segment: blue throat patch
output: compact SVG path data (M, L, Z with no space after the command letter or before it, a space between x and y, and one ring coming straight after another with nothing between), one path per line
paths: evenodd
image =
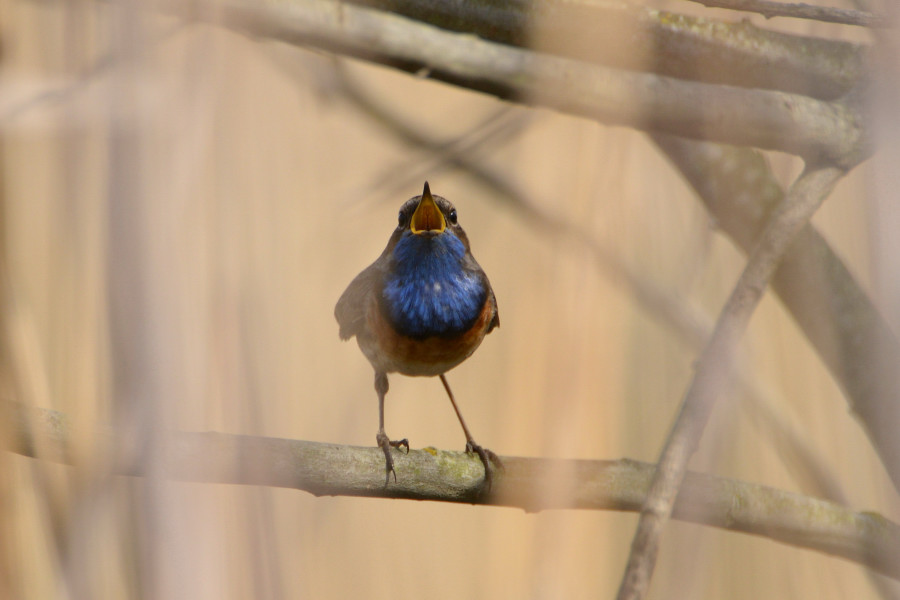
M488 293L477 273L463 269L465 246L455 235L447 231L432 237L420 236L407 231L394 248L392 267L385 279L383 293L384 305L392 322L399 332L410 337L451 336L468 331L480 315Z

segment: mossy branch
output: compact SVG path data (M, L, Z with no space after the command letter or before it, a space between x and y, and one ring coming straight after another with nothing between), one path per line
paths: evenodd
M336 495L456 502L521 508L530 512L554 509L578 509L640 511L656 468L651 464L625 459L613 461L503 457L505 469L497 474L491 495L480 496L483 469L477 456L429 448L396 454L397 482L384 487L384 460L380 449L212 432L180 433L161 435L164 450L160 454L163 465L154 465L152 472L175 480L224 484L280 487L302 490L318 496ZM900 581L900 526L876 514L854 511L837 504L752 483L688 472L674 511L675 519L762 536L771 540L844 558ZM13 439L5 441L8 449L21 455L74 464L71 440L73 434L69 419L57 411L27 408L6 402L4 417L10 422ZM116 474L140 476L149 470L139 454L131 452L110 430L81 432L107 451L103 455L117 457L109 467Z
M763 0L693 0L705 6L729 9L738 11L759 13L767 18L782 17L813 20L823 22L878 28L886 28L892 25L890 20L885 16L862 10L824 6L802 3L790 3L781 1Z

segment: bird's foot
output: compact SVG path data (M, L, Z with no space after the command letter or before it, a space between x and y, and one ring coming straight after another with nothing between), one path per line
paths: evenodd
M484 466L485 472L483 487L483 493L487 494L491 491L493 480L493 470L492 463L502 470L503 464L499 457L492 451L479 445L472 440L467 442L466 449L466 453L476 453Z
M391 441L384 432L379 432L376 436L377 445L382 449L385 457L385 468L386 472L385 487L389 484L391 474L393 474L395 483L398 480L394 468L394 464L391 452L392 447L396 448L405 447L407 455L409 451L409 441L405 438L398 441Z
M397 441L388 441L389 445L396 448L405 447L406 453L407 455L409 452L409 444L408 439L404 438L404 439Z

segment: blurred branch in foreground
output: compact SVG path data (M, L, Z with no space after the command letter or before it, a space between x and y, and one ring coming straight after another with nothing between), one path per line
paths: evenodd
M449 31L472 34L493 42L620 69L647 72L685 80L785 91L825 100L834 100L846 94L857 84L864 71L868 51L867 46L848 42L769 31L745 21L736 23L681 14L614 0L571 1L567 0L482 0L464 3L449 3L444 0L347 0L346 3L387 11ZM262 4L271 4L273 0L253 0ZM298 4L305 0L293 0L288 4Z
M530 512L555 509L580 509L641 511L656 465L629 460L603 461L503 457L506 470L496 475L493 492L488 498L479 498L483 469L476 456L427 448L396 455L398 483L383 487L383 455L378 447L365 448L303 441L208 432L198 433L172 433L163 436L162 464L157 472L168 478L182 481L280 487L303 490L316 495L339 495L457 502L522 508ZM894 559L900 552L900 526L876 514L854 511L830 502L755 484L695 473L687 473L673 516L681 520L767 537L771 540L844 558L900 581L900 564ZM72 427L64 413L7 403L15 417L7 447L15 453L66 463L72 462L69 441ZM142 476L140 460L130 460L127 443L120 443L109 430L95 430L92 435L107 436L111 448L123 449L111 470L121 475Z
M864 129L864 120L853 102L838 101L830 102L795 93L698 82L604 66L486 41L469 34L458 34L380 10L358 7L330 0L299 0L282 5L256 1L233 0L215 5L204 18L253 35L323 49L385 65L463 87L612 124L694 138L784 151L810 159L821 159L850 169L871 153ZM797 53L805 47L798 42ZM810 43L823 40L806 39Z

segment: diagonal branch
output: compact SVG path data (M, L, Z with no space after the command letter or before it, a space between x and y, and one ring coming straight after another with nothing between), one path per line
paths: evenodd
M662 529L670 517L686 471L687 463L697 447L718 395L722 394L731 374L737 345L777 266L798 232L804 227L844 173L841 169L834 167L807 166L769 222L719 317L712 336L699 359L694 377L687 391L679 414L663 450L653 482L642 512L618 595L619 600L644 598L654 568Z
M337 495L457 502L521 508L530 512L557 509L640 511L655 472L654 465L625 459L614 461L570 460L502 457L506 470L496 475L493 493L485 499L479 492L484 469L478 459L463 452L449 452L429 448L396 454L398 482L385 488L381 449L219 433L181 433L163 435L162 464L154 466L154 474L180 481L280 487L302 490L318 496ZM851 560L900 581L900 566L894 558L900 553L900 526L876 514L853 511L834 503L755 484L689 472L672 516L677 519L760 536L779 542ZM112 473L142 477L148 468L137 452L129 452L127 440L118 439L111 431L76 432L64 414L6 402L4 406L9 409L11 439L1 440L8 450L27 456L67 463L73 463L72 435L89 435L103 446L116 449ZM546 493L551 485L560 493Z
M900 439L895 428L900 418L900 374L896 367L900 362L900 343L870 298L819 232L810 223L801 230L772 278L772 287L844 392L850 409L864 429L896 488L900 491ZM764 158L754 151L680 139L668 136L654 136L654 140L690 183L719 227L746 253L752 250L768 216L783 199L783 190L774 180Z

